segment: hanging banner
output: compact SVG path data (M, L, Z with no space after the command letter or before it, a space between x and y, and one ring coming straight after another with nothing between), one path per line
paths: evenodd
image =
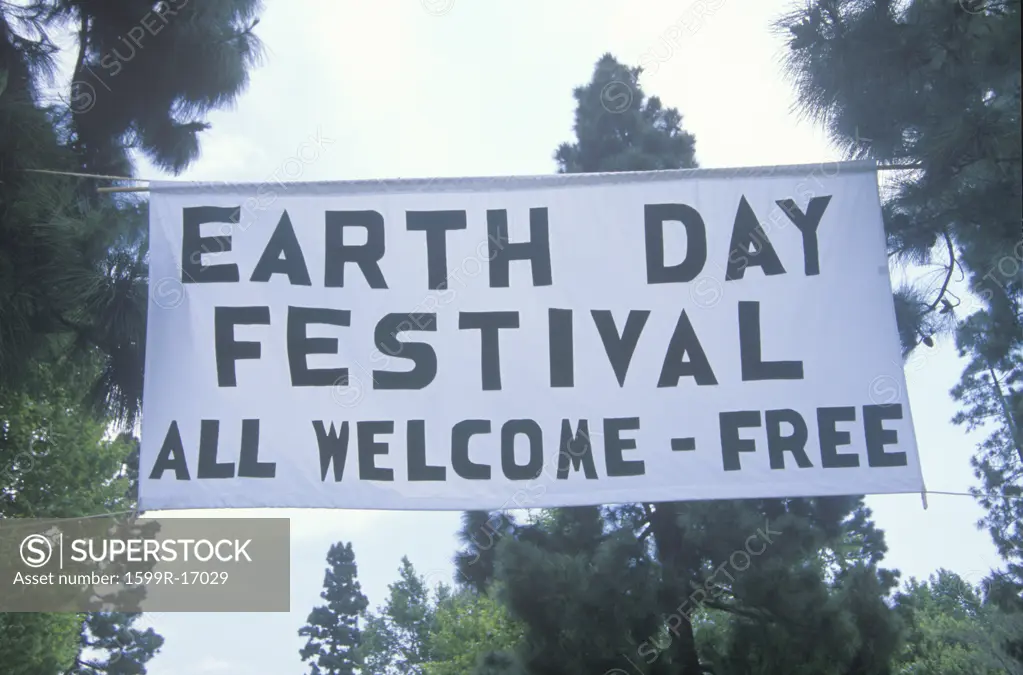
M322 507L370 509L505 509L618 503L915 492L923 487L898 341L875 172L871 162L807 166L528 177L244 185L155 183L151 186L150 288L140 474L140 508Z

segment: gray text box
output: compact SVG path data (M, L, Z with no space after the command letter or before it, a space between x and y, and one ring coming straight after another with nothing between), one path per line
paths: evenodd
M163 612L286 612L290 610L290 520L286 518L137 518L110 516L99 518L41 520L33 519L0 519L0 612L78 612L82 611Z

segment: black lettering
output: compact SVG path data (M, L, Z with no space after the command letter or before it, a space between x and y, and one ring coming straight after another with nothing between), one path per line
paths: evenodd
M762 360L762 346L760 320L760 303L756 301L738 301L738 310L741 371L743 381L782 380L803 380L803 365L801 361L778 361L770 362Z
M620 433L625 430L638 430L641 422L637 416L630 418L612 418L604 420L606 470L609 477L644 475L645 469L645 463L641 460L628 461L623 459L622 451L636 449L636 440L632 438L621 438Z
M859 466L859 457L855 454L839 454L836 449L842 445L849 445L851 441L850 432L837 430L836 426L837 422L851 422L856 420L856 409L852 407L817 408L818 431L821 454L821 465L825 468L853 468Z
M252 274L250 280L254 282L268 282L272 274L286 274L291 285L311 286L311 282L302 251L287 212L284 211L280 220Z
M624 385L624 380L640 336L650 312L649 310L631 310L620 336L610 310L592 310L591 314L620 387Z
M197 479L220 479L233 478L235 474L235 466L233 462L217 463L218 449L219 420L201 420Z
M531 208L529 216L530 226L530 241L510 244L507 217L507 210L487 210L490 288L509 288L509 263L514 260L531 261L532 286L548 286L552 284L552 276L549 240L548 213L546 208Z
M437 357L434 349L430 344L413 342L402 343L396 337L405 331L436 331L436 314L410 314L392 313L384 316L377 324L375 331L375 341L380 351L394 357L411 360L414 364L412 370L400 372L373 370L373 389L392 390L398 389L413 390L425 388L433 381L437 373Z
M784 452L791 452L799 468L811 468L812 464L807 455L804 448L808 438L808 431L805 422L798 412L790 409L766 410L765 417L765 423L769 456L771 469L785 469ZM784 422L791 425L793 429L792 434L787 436L782 435L781 426Z
M467 229L466 211L406 211L406 226L409 231L426 231L428 279L429 289L446 289L448 285L447 274L446 235L448 231Z
M394 473L392 469L377 467L374 462L377 455L386 455L389 450L388 443L376 441L376 434L393 434L394 426L393 421L362 421L357 423L357 436L360 480L373 481L394 481Z
M358 265L371 289L384 289L388 288L378 263L385 254L385 243L384 220L379 212L371 211L327 211L325 215L326 224L325 239L325 287L344 287L346 263L353 262ZM367 232L367 243L360 245L345 245L344 240L344 231L345 227L364 227Z
M686 204L649 204L644 207L647 278L647 284L690 282L700 274L705 264L707 253L706 228L703 219L696 210ZM683 261L671 267L664 266L664 222L680 222L686 230L686 255Z
M313 421L318 446L321 472L321 482L326 480L327 472L333 461L333 476L335 482L340 482L343 477L350 434L348 421L341 422L340 431L336 431L333 422L331 422L329 432L325 430L324 423L320 421Z
M452 467L456 474L464 479L475 480L490 480L491 471L489 466L472 462L469 458L469 441L472 436L478 434L489 434L491 430L491 424L489 420L465 420L455 424L452 430Z
M552 387L574 387L573 318L573 313L571 309L549 309L549 337L550 379Z
M306 330L307 324L322 324L346 327L350 326L350 311L321 308L289 307L287 326L287 347L292 386L348 386L349 368L313 369L308 367L307 356L313 354L338 354L338 340L334 338L307 338Z
M898 434L896 430L882 428L885 420L900 420L904 417L901 404L889 404L887 405L866 405L863 410L868 465L872 467L885 467L906 466L908 461L905 452L885 452L883 446L898 443Z
M698 385L716 385L717 381L705 353L685 310L682 311L667 349L657 387L676 387L681 377L692 376ZM691 359L688 363L683 360L688 353Z
M801 231L804 253L804 267L806 276L819 275L820 271L819 262L819 245L817 233L818 227L826 208L832 197L826 196L814 197L809 201L806 214L801 211L792 199L778 200L777 202L790 220Z
M582 466L584 474L587 479L597 479L598 477L594 462L588 427L588 421L584 419L579 421L577 429L573 436L570 421L565 418L562 422L557 479L567 479L570 467L577 472Z
M275 478L276 463L271 462L260 463L258 458L259 446L259 419L246 419L242 421L241 442L241 447L238 465L238 476L249 478Z
M149 476L149 480L159 480L168 469L174 471L176 480L190 480L183 444L176 420L171 422L168 432Z
M761 426L761 415L759 411L720 412L719 419L723 465L725 471L741 471L740 452L756 452L756 445L754 440L740 438L738 429L757 427Z
M431 466L427 464L426 455L425 430L425 420L410 420L407 424L408 474L408 481L444 481L446 477L446 468L442 466Z
M479 329L481 337L481 374L483 390L501 390L500 356L498 331L502 328L519 328L519 312L459 312L459 329Z
M726 274L726 280L734 280L743 279L747 267L759 265L766 276L784 274L785 271L771 243L748 202L743 195L738 208L731 238ZM749 250L752 244L753 250Z
M502 427L501 444L502 468L505 476L510 480L528 480L535 479L540 475L543 463L542 431L540 427L534 420L528 419L508 420ZM522 466L516 464L515 457L515 437L518 433L525 435L528 441L529 449L529 459L526 465Z
M237 224L240 220L240 207L223 207L203 206L201 207L187 207L182 210L183 225L182 240L182 283L202 283L239 282L239 273L237 265L232 263L206 266L202 265L202 255L206 253L218 253L231 251L231 236L223 235L211 237L201 237L201 224L214 223L225 223Z
M220 387L237 387L236 370L236 361L243 359L258 359L262 356L260 342L236 341L234 337L234 325L270 325L270 311L268 306L253 306L251 307L215 307L214 312L215 334L215 347L218 381Z

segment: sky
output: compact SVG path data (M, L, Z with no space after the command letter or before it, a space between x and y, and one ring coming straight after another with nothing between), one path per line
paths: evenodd
M782 42L769 26L790 4L773 0L648 1L641 4L601 0L518 0L514 2L470 2L466 0L406 0L384 3L361 0L292 0L268 3L256 32L266 46L266 58L233 108L211 114L212 129L203 135L202 158L176 179L251 182L539 174L555 172L553 152L560 143L572 140L573 88L588 82L597 59L608 51L626 64L646 66L640 86L682 112L684 128L695 134L697 159L704 168L811 163L841 159L822 132L792 113L793 90L780 69ZM382 512L309 510L286 512L292 519L290 614L149 613L142 619L167 639L150 668L151 675L297 675L302 672L297 631L319 599L328 547L338 540L353 542L362 586L374 608L382 603L404 554L431 583L451 581L459 512ZM890 547L885 563L909 576L925 577L942 567L954 570L976 583L999 561L987 534L974 527L982 512L970 497L930 494L926 511L919 495L874 496L867 499ZM927 489L964 493L974 482L968 461L978 437L949 424L956 407L948 395L964 365L947 342L915 355L906 365L909 395ZM221 511L217 516L284 515L280 512ZM150 179L169 178L143 163L138 175Z

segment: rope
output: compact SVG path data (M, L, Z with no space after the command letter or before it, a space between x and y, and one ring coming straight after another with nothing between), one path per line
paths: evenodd
M70 520L79 520L100 518L130 514L137 514L137 510L127 510L121 511L103 513L83 516L79 516L59 518L54 517L48 518L37 518L29 517L25 519L43 522L60 522ZM0 520L5 520L9 522L19 520L23 520L23 518L4 518Z
M148 179L128 177L72 172L37 169L25 169L26 172L43 173L43 174L58 175L87 178L114 180L144 182L152 182Z
M28 172L85 178L150 183L152 179L75 172L40 169L24 169ZM119 187L97 188L99 192L107 193L114 192L148 192L150 188L138 186L133 187ZM895 164L883 165L877 164L876 171L909 170L921 167L921 163L899 165Z

